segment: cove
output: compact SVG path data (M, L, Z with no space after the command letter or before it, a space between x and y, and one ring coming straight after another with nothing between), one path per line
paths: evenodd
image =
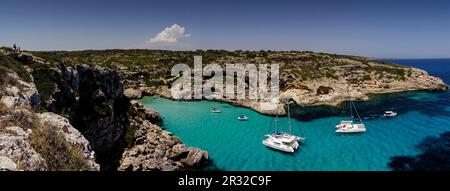
M345 108L337 108L335 112L320 115L328 108L296 108L296 119L292 122L294 134L306 137L305 142L297 152L292 154L283 153L266 148L261 142L264 138L264 134L268 133L273 117L262 115L249 109L212 101L175 101L157 97L146 97L140 100L145 106L153 109L160 113L163 118L162 127L179 137L185 144L208 150L212 163L206 170L246 170L253 171L257 170L270 171L282 170L293 171L301 170L336 171L342 170L371 171L379 171L392 170L388 167L391 157L417 155L420 151L416 146L428 136L438 136L444 132L450 131L450 93L408 92L410 93L393 94L377 97L368 102L357 103L358 109L365 118L367 132L356 135L339 135L334 132L334 127L340 120L345 119ZM450 65L428 65L424 68L431 73L440 76L449 84ZM376 116L388 109L393 109L399 111L399 115L392 119L381 119ZM248 116L250 121L238 121L237 116L242 114ZM287 127L287 118L281 118L280 127ZM223 113L210 113L212 107L221 109ZM301 117L308 115L314 116L306 120Z

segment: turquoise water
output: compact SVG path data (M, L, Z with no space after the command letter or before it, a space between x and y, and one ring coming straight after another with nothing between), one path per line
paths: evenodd
M246 108L232 106L228 104L210 101L198 101L192 102L174 101L156 97L147 97L141 100L144 105L154 109L160 113L164 119L162 126L181 138L186 145L199 147L208 151L213 162L208 168L224 170L389 170L387 164L392 156L418 154L417 144L428 136L437 136L442 133L450 130L450 96L449 92L441 93L414 92L375 97L371 102L357 103L358 108L366 119L367 133L355 135L339 135L334 132L334 126L341 120L345 119L345 108L332 109L328 108L294 108L296 120L292 120L293 133L306 137L306 141L296 153L290 154L279 152L266 148L261 142L264 138L264 134L269 133L270 125L273 121L273 117L264 116ZM436 68L427 68L430 73L441 76L445 80L450 80L450 60ZM394 109L399 112L398 117L391 119L380 119L380 114L388 109ZM237 116L242 114L247 115L250 121L237 121ZM281 118L280 127L287 127L287 118ZM223 113L210 113L212 107L220 108ZM415 65L419 62L425 64L428 60L416 60ZM401 61L396 63L408 64ZM333 111L328 113L320 111Z

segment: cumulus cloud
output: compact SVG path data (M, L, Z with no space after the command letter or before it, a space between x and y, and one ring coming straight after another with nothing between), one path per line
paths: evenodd
M150 44L171 44L176 43L179 39L184 38L190 37L190 34L187 34L185 28L180 26L176 24L171 25L173 26L167 27L161 32L159 33L154 37L152 38L148 41Z

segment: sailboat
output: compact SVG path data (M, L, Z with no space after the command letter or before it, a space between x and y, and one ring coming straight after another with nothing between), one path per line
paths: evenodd
M298 149L299 147L299 141L302 142L305 138L294 135L291 134L290 112L290 106L289 108L290 103L287 103L288 111L288 123L289 131L288 133L279 131L278 126L279 126L278 121L278 113L277 113L275 121L275 131L271 134L269 134L265 135L266 139L262 141L263 145L264 145L270 148L286 152L290 152L291 153ZM277 110L278 112L278 107Z
M364 124L350 96L349 101L349 105L351 120L344 120L339 123L336 127L337 128L335 132L338 133L361 133L366 131L365 125ZM354 109L358 119L359 119L359 122L354 122L353 109Z

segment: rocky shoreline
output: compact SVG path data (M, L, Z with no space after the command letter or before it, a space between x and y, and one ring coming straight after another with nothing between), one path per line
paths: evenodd
M300 89L296 88L287 89L279 93L281 102L288 100L294 101L298 105L302 107L321 106L327 106L336 107L349 99L360 101L369 101L371 96L404 92L419 91L447 91L450 87L437 77L429 76L425 71L415 68L414 70L421 74L418 74L416 79L407 83L393 84L392 87L386 88L370 88L350 86L343 81L339 86L333 85L329 82L311 82L312 86L316 86L319 90L322 87L326 87L331 91L327 92L314 92L310 89L305 90L304 87ZM129 88L125 90L125 95L131 99L140 99L145 96L159 96L168 99L174 100L168 87L165 86L161 87L149 87ZM270 116L279 115L286 115L285 106L284 102L280 104L278 112L275 110L267 110L260 107L260 102L251 100L239 100L215 99L213 100L226 103L236 106L249 108L261 114ZM320 86L323 84L329 86ZM192 101L190 100L182 100L185 101Z
M355 100L369 100L369 95L421 90L432 91L443 91L448 90L448 85L438 78L429 75L426 71L416 68L358 56L340 55L307 51L237 51L215 50L177 51L145 50L91 50L93 51L45 52L32 52L43 57L54 60L60 60L70 65L85 63L92 65L113 68L120 76L126 92L131 99L138 99L146 95L158 95L172 100L169 88L176 78L170 75L173 66L180 63L186 64L192 68L194 64L194 56L202 56L203 64L215 63L223 67L226 64L235 64L239 63L260 65L261 64L277 64L279 68L280 79L279 83L280 91L280 102L291 100L304 107L325 105L330 106L336 106L345 101L350 97ZM249 100L216 100L252 109L260 113L268 115L275 115L277 111L269 109L255 101ZM285 113L283 107L279 107L281 114Z
M136 116L131 120L131 125L137 127L135 139L132 147L126 149L122 156L118 170L123 171L150 171L154 170L171 171L187 170L196 166L200 166L206 163L209 159L208 152L202 150L198 148L189 147L182 143L179 138L166 131L150 121L158 122L162 119L158 114L148 109L144 108L142 104L135 102L132 104L135 112L143 111L144 115L144 118Z

